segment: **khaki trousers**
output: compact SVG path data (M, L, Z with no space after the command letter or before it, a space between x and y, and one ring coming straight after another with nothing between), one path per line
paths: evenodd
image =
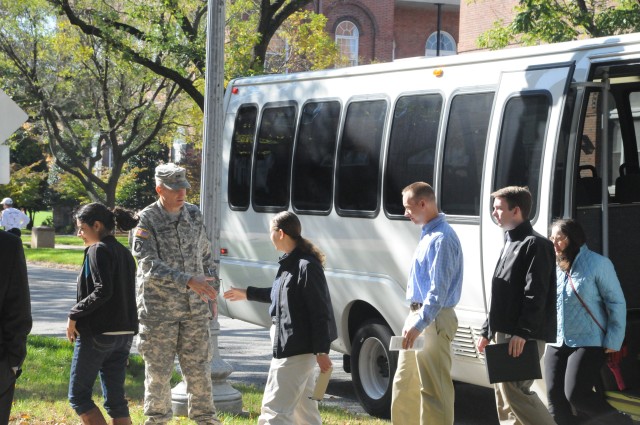
M443 425L453 425L454 419L454 402L455 394L451 374L452 357L451 344L457 329L458 321L453 308L447 308L440 311L436 318L424 331L425 345L421 351L401 350L399 354L397 369L393 380L391 415L392 423L396 425L412 425L416 424ZM405 327L412 326L418 318L418 312L410 312L405 322Z
M530 390L534 380L529 380L525 381L520 381L499 383L494 385L498 417L501 425L555 425L555 422L545 406L536 393ZM505 343L509 341L512 336L497 332L496 335L496 343ZM541 359L544 353L545 347L544 341L537 340L539 354Z
M303 354L281 359L272 358L262 403L261 413L258 419L258 425L321 425L322 421L318 408L318 402L310 399L315 386L315 366L317 362L315 354ZM270 332L273 341L275 329L272 325Z

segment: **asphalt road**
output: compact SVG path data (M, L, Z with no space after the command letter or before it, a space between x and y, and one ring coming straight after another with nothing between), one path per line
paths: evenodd
M220 317L220 331L218 345L222 359L229 363L234 370L227 380L230 384L238 383L251 384L264 388L271 358L271 351L268 330L237 320ZM73 271L29 265L28 270L34 323L32 334L64 337L68 309L75 301L77 271ZM498 423L494 405L493 391L489 389L456 382L455 425L493 425ZM355 413L366 414L358 403L352 388L351 376L342 370L342 354L332 352L331 357L334 364L334 370L324 403L345 408Z

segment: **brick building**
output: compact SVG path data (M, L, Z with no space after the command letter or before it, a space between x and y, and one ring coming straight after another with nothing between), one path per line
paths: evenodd
M344 56L349 57L351 65L360 65L375 62L388 62L398 59L419 56L433 56L463 53L479 50L476 41L482 33L493 27L494 22L501 20L506 24L510 23L515 13L514 8L519 4L519 0L313 0L307 8L327 17L326 31L337 41ZM276 52L285 51L285 46L275 36L269 49ZM437 34L440 28L440 51L437 50Z
M458 52L461 53L479 50L475 42L482 33L492 28L495 22L499 20L503 21L505 25L511 22L515 13L514 8L519 4L519 0L476 0L468 1L466 0L461 2L459 20L459 31Z
M456 54L459 35L460 0L314 0L310 6L317 13L323 14L328 18L327 31L338 43L343 53L349 56L353 65L375 62L387 62L397 59L418 56L437 56L437 41L438 21L440 21L440 55Z

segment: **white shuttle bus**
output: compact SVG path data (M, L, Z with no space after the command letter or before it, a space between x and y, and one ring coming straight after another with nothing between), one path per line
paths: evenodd
M531 217L534 228L545 236L554 218L575 217L586 229L589 247L612 258L627 299L629 325L635 332L626 331L634 357L638 353L640 312L640 178L638 142L640 138L640 33L558 44L434 58L411 58L388 63L316 72L243 78L230 82L225 95L225 117L222 158L221 275L225 287L270 286L277 270L277 256L269 237L269 221L276 212L290 209L300 216L304 234L327 254L326 272L339 334L331 349L344 353L344 369L352 374L355 392L368 413L388 417L397 353L387 351L391 335L399 335L409 307L404 295L410 262L421 230L403 217L401 190L413 181L426 181L434 186L440 208L460 238L464 255L464 279L461 299L456 309L460 325L453 344L453 375L455 380L488 386L484 357L474 347L487 314L492 274L503 244L503 232L493 221L491 191L509 185L529 186L535 202ZM222 315L266 326L270 325L266 304L219 301Z

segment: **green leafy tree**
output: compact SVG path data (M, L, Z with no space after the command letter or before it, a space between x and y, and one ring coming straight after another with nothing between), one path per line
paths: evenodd
M166 145L158 143L148 147L138 155L132 157L123 170L123 175L116 193L116 204L133 210L140 210L153 202L158 198L155 189L155 167L162 161L168 157L168 149Z
M84 33L102 39L110 49L121 52L126 59L145 67L161 77L172 81L192 99L204 111L204 83L207 0L146 0L142 2L135 0L105 0L98 2L91 0L47 0L53 5ZM237 63L226 69L238 71L242 68L245 72L230 75L230 77L261 71L269 42L282 23L292 14L309 4L312 0L228 0L227 5L228 13L229 43L238 49L231 47L229 61ZM240 48L240 41L249 43ZM248 21L253 24L249 27L243 24ZM240 56L232 56L240 51L244 54Z
M10 197L14 202L15 207L24 208L32 221L26 227L30 229L33 225L34 216L37 211L44 209L44 198L43 194L46 189L47 171L36 171L41 164L37 163L21 167L14 163L11 168L11 179L9 184L1 186L0 193L0 197Z
M66 173L60 168L54 164L48 177L47 181L51 189L50 198L51 205L71 206L71 207L92 202L92 199L86 189L80 181L70 174Z
M46 158L43 152L44 148L36 135L32 133L33 126L26 128L21 128L9 139L11 171L11 179L9 185L0 185L0 198L11 197L14 201L17 207L24 208L31 219L28 228L32 228L34 216L36 212L47 208L46 201L46 195L48 190L47 181L48 168Z
M275 51L270 49L265 66L265 72L272 73L295 72L326 69L345 62L341 57L338 48L333 39L326 33L325 28L327 20L325 16L306 10L294 13L282 25L272 40L272 44L278 40Z
M173 120L171 106L177 99L180 89L172 80L162 79L133 63L123 60L98 38L82 34L63 17L56 20L50 4L39 0L0 0L0 54L3 58L3 68L10 69L10 78L4 78L3 82L23 88L17 97L22 98L30 115L41 122L46 131L48 145L57 167L75 177L82 185L92 201L100 201L110 206L114 205L116 188L125 163L152 143L163 140L167 143L177 123Z
M614 3L606 0L571 0L567 1L551 0L521 0L519 5L515 9L516 14L512 22L505 25L503 20L495 22L493 28L482 34L478 40L479 47L484 48L499 49L511 44L531 45L541 43L551 43L574 40L587 37L609 36L640 31L640 0L619 0Z
M225 29L226 34L225 41L225 85L232 79L237 77L253 75L261 72L261 69L255 64L256 60L253 56L254 46L262 40L262 35L257 31L259 18L259 14L256 0L235 0L233 1L227 1L225 9L226 15Z

